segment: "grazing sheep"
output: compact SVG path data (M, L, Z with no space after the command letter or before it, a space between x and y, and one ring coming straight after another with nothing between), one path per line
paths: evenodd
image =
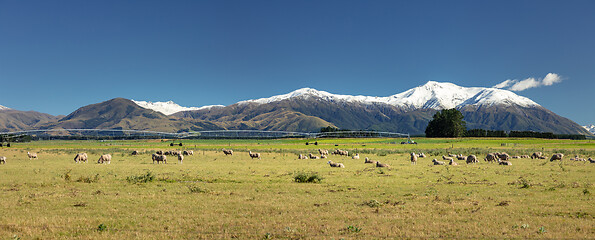
M467 157L462 155L463 154L459 154L458 156L457 154L457 159L460 160L466 160Z
M308 157L306 155L300 154L299 153L298 159L308 159Z
M153 154L152 157L153 163L157 162L159 164L160 162L167 163L167 157L165 155Z
M456 166L459 164L453 160L452 159L449 163L449 165Z
M413 151L410 155L410 158L411 164L415 164L417 163L417 159L418 157Z
M504 153L495 153L495 154L498 158L502 160L506 160L510 159L510 155L506 154L508 153L502 152Z
M166 151L162 154L165 155L172 155L173 153L173 151L171 150L167 151Z
M155 154L162 155L165 153L161 150L155 152L157 153Z
M497 158L495 154L494 153L491 153L487 154L486 158L484 158L484 161L493 162L497 162Z
M328 155L329 154L328 150L318 149L320 155Z
M544 157L542 152L535 152L531 155L531 159L545 159L545 157Z
M344 156L348 156L348 151L344 150L336 149L333 153L333 154L338 155Z
M457 156L457 155L449 153L448 152L448 156L454 158Z
M222 148L223 153L227 156L228 155L233 155L233 150L229 149L231 150L223 149Z
M562 161L563 160L563 156L565 156L561 153L556 153L555 155L554 153L550 159L550 161L558 160Z
M101 155L100 158L99 158L97 163L100 164L101 164L105 163L110 164L111 160L111 158L112 158L110 154L104 154L106 155Z
M6 164L6 159L8 159L4 156L0 156L0 163L2 164Z
M135 150L130 154L134 156L135 156L139 154L140 153L136 150Z
M88 157L86 153L78 153L74 158L75 163L83 162L84 161L86 163L88 159Z
M499 165L511 165L513 164L509 161L505 160L501 160L499 159L498 161Z
M390 168L390 165L384 163L376 162L376 167L379 167Z
M320 158L322 159L326 159L327 157L327 155L321 155Z
M259 153L254 153L250 151L249 150L249 155L252 159L256 158L261 159L261 154Z
M418 157L420 158L424 158L427 156L423 153L419 153Z
M180 154L179 156L178 154L178 159L181 165L183 162L183 160L184 158L182 154Z
M352 156L352 159L360 159L359 154L356 154Z
M443 160L449 160L449 161L454 159L451 157L447 157L443 155L443 157L442 155ZM456 158L456 155L455 156Z
M477 157L474 155L469 155L466 160L467 165L468 164L473 163L478 163Z
M593 159L590 157L589 156L588 161L591 163L595 163L595 159Z
M438 161L437 159L433 159L432 161L434 165L444 165L446 164L442 161ZM453 161L455 160L451 158L448 160Z
M178 156L183 155L182 151L173 151L173 154L172 155Z
M37 158L37 153L33 153L27 152L27 153L29 160L33 159L33 158L37 159L38 157Z
M320 159L320 157L315 155L311 153L309 153L310 160L311 159Z
M330 160L327 162L331 167L335 167L344 168L346 167L341 163L336 163Z
M370 163L375 164L378 162L369 159L368 157L365 157L365 162L363 163Z
M184 155L193 155L193 150L185 150L181 153Z

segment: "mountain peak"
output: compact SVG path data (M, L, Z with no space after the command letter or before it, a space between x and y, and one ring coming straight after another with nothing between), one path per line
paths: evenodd
M593 134L595 134L595 125L593 124L590 125L582 126L584 128L588 131Z
M387 104L408 109L435 109L437 110L462 107L468 105L492 105L496 104L513 105L517 105L525 107L538 106L538 104L529 99L506 90L492 88L472 87L462 87L452 83L446 82L429 81L425 84L411 89L404 92L387 97L340 95L318 90L311 88L302 88L286 94L252 100L241 101L239 104L253 103L260 104L266 104L298 97L304 98L315 97L323 100L336 102L340 101L367 104Z
M3 110L10 110L10 108L0 105L0 111Z
M143 101L139 101L131 100L139 106L146 109L150 109L155 111L160 112L166 115L170 115L179 112L183 111L187 111L200 110L213 107L221 107L224 105L212 105L200 107L184 107L179 105L172 101L160 102Z

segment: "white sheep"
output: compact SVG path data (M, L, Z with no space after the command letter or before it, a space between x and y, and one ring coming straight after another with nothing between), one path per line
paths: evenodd
M311 153L309 153L309 158L312 159L320 159L320 157L315 155Z
M496 162L497 162L497 158L498 159L496 155L497 154L492 153L488 153L486 156L486 158L484 158L484 161L493 162L491 161Z
M223 153L227 156L228 155L233 155L233 150L229 149L231 150L223 149L222 148Z
M434 165L445 165L445 163L441 161L436 160L438 159L433 159L432 161ZM454 159L450 158L449 159L450 161L454 161Z
M467 164L474 163L478 163L477 157L474 155L471 155L467 156L466 162Z
M352 159L360 159L360 158L359 154L356 154L352 156Z
M104 154L106 155L101 155L100 158L99 158L97 163L100 164L105 163L110 164L111 160L111 158L112 158L110 154Z
M450 160L449 165L456 166L459 164L453 160Z
M86 163L88 159L88 157L86 153L78 153L74 158L75 163L83 162L84 161Z
M157 162L159 164L160 162L167 163L167 157L165 155L153 154L152 157L153 163Z
M330 160L327 163L331 166L329 167L334 167L345 168L345 166L341 163L336 163Z
M182 154L180 154L179 156L178 154L178 159L181 165L183 162L183 160L184 158Z
M535 152L531 155L531 159L545 159L545 155L544 157L542 152Z
M193 155L193 150L185 150L181 153L184 155Z
M550 161L558 160L562 161L563 159L564 154L560 153L556 153L555 155L554 153L550 159Z
M318 149L320 155L328 155L329 154L328 150Z
M259 153L254 153L250 151L249 150L249 155L252 159L256 158L261 159L261 154Z
M443 157L442 155L443 160L448 160L449 161L454 159L451 157L447 157L443 155ZM455 155L454 155L455 157L457 156ZM450 153L449 156L451 155Z
M29 160L33 159L33 158L37 159L38 157L37 158L37 153L33 153L27 152L27 153Z
M499 166L500 165L512 165L512 163L510 161L498 159Z
M376 162L376 167L379 167L390 168L390 165L384 163Z
M6 159L8 159L4 156L0 156L0 163L2 164L6 164Z
M308 159L308 157L306 155L300 154L299 153L298 159Z
M410 155L410 158L411 164L416 164L418 159L418 157L413 151Z
M376 161L371 160L367 157L365 157L365 159L364 163L369 163L376 164Z

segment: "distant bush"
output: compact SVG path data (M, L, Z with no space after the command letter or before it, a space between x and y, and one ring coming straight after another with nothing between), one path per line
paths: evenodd
M148 173L135 176L129 176L125 179L130 183L144 183L151 182L155 179L155 175L152 172L148 171L146 172Z
M307 172L301 171L294 174L294 181L300 183L315 183L320 182L324 179L322 177L317 174L319 173L313 172Z
M189 189L191 193L207 193L211 192L210 190L193 185L189 185L188 188Z
M76 182L93 183L98 182L100 177L100 176L101 175L97 174L93 177L84 177L82 176L77 179Z

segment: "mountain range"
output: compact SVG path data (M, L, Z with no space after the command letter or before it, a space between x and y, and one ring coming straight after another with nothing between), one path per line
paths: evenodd
M316 132L323 127L331 126L343 129L388 131L415 134L423 134L434 113L442 109L457 108L463 113L469 129L478 128L494 130L506 130L550 132L565 134L591 134L585 128L566 118L562 117L543 107L530 99L502 89L474 87L463 87L450 83L430 81L425 84L395 95L384 97L341 95L309 88L303 88L286 94L263 98L243 101L227 106L219 105L199 107L183 107L172 102L158 102L138 101L118 98L82 107L65 117L33 112L24 112L0 107L0 132L33 129L52 129L85 128L148 130L175 132L224 129L235 130L247 129Z

